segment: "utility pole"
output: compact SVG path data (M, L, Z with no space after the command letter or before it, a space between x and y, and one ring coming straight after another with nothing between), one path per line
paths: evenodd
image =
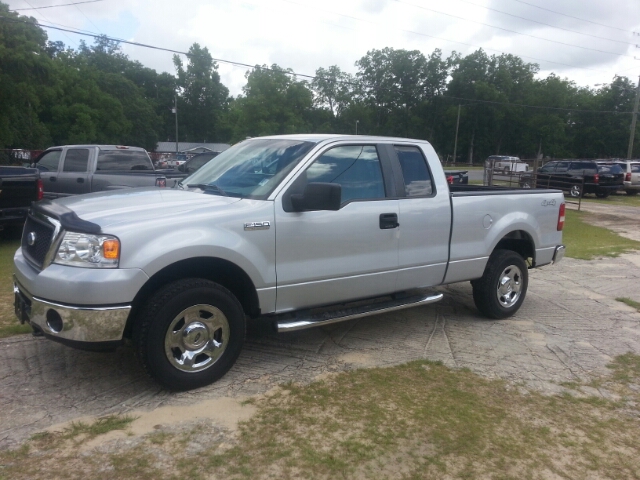
M640 77L639 77L634 106L631 125L630 130L630 136L627 157L627 159L631 159L632 157L634 138L635 133L638 110L640 98Z
M457 119L456 128L455 139L454 146L453 161L454 165L456 163L457 145L458 136L459 124L460 116L461 106L459 103L458 108Z
M358 126L359 120L356 120L355 125L355 135L358 135Z
M177 99L177 95L174 95L174 108L175 120L176 140L175 139L176 146L175 144L176 152L176 160L179 152L178 139L178 116Z

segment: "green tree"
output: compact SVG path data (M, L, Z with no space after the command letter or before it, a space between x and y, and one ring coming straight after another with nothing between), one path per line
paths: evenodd
M49 132L40 119L43 109L41 97L47 95L52 73L52 62L46 51L47 36L42 29L34 25L35 19L18 15L10 11L6 4L0 2L0 14L4 17L0 23L0 148L14 147L19 148L42 148L49 143Z
M229 102L229 90L221 83L217 64L212 58L207 47L202 48L197 42L190 47L188 54L188 63L185 70L182 60L178 55L174 55L174 63L177 73L177 85L180 95L178 106L180 114L181 137L188 141L213 141L219 138L219 128L222 115L228 110Z

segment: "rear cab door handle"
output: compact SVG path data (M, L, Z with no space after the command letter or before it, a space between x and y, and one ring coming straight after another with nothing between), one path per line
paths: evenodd
M398 219L398 215L395 213L384 213L380 214L379 221L379 225L380 229L393 229L399 227Z

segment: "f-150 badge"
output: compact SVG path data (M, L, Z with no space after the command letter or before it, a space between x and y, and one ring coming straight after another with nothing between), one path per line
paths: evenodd
M265 230L270 228L270 222L268 221L265 221L261 222L252 222L244 223L244 230Z

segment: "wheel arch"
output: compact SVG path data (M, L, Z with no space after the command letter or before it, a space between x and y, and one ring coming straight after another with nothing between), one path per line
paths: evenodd
M220 258L206 257L194 257L178 261L163 268L150 277L136 295L132 303L132 309L124 333L124 337L130 337L133 325L139 312L144 306L147 301L159 288L174 281L186 278L201 278L213 281L230 291L239 301L246 315L250 317L257 317L260 313L260 306L256 287L247 273L241 268L232 262Z
M492 251L500 249L513 251L519 254L526 262L528 258L531 258L534 265L535 265L535 243L532 236L524 230L514 230L506 234L497 242Z

